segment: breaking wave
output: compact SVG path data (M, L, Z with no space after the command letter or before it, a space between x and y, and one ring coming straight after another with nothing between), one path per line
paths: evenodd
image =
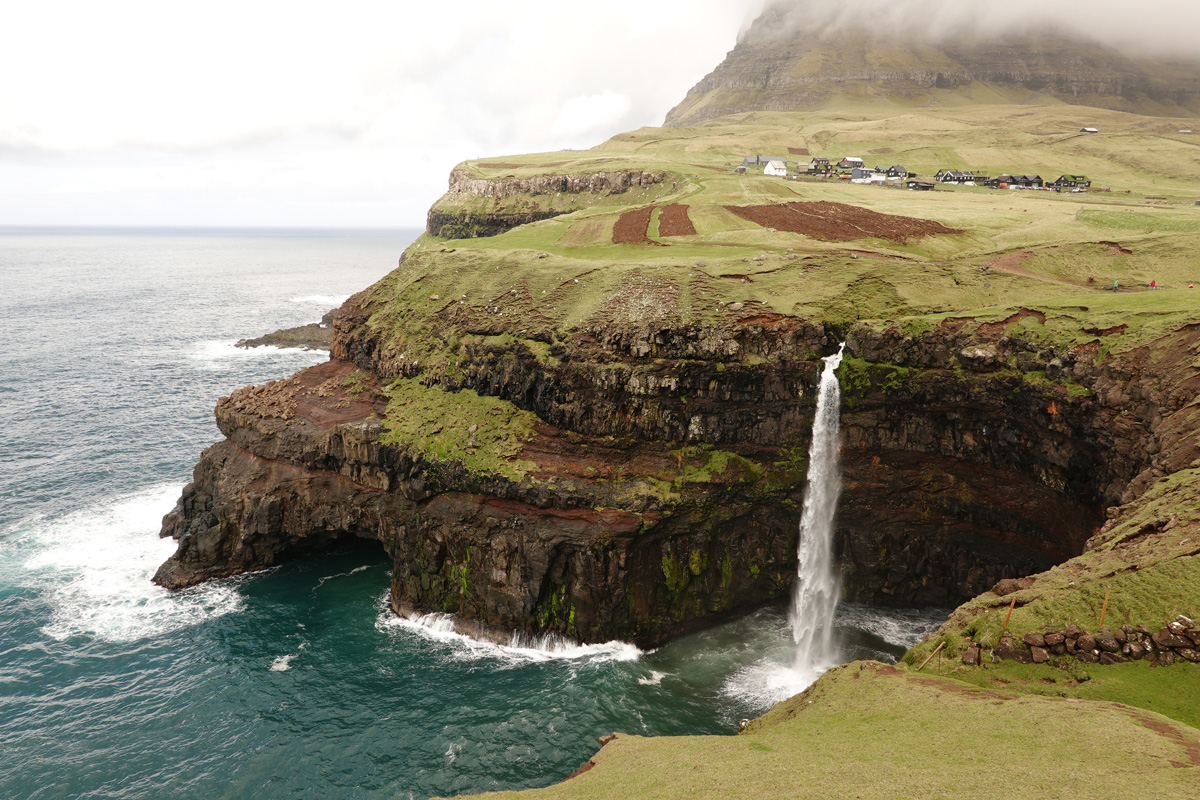
M16 524L5 549L16 558L3 568L14 571L13 582L41 589L51 612L41 631L57 641L84 635L111 642L124 642L162 635L239 610L243 601L233 581L214 582L173 594L150 582L156 568L174 552L175 542L157 537L163 515L172 508L182 489L177 485L164 485L106 501L56 519L37 518Z
M419 636L447 647L451 657L461 660L489 660L512 665L552 661L569 661L586 660L596 662L608 661L627 662L634 661L641 657L642 651L632 644L616 641L600 644L581 644L557 635L549 634L538 637L514 631L507 645L485 641L457 632L455 615L439 613L401 617L393 614L384 596L379 603L380 612L375 626L381 631Z

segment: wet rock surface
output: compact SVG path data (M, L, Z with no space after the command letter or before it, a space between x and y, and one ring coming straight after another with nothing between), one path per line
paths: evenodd
M843 369L844 492L837 522L837 546L847 598L896 605L955 604L1008 580L1019 590L1022 578L1079 554L1104 523L1106 508L1138 495L1158 467L1195 459L1186 406L1175 397L1191 380L1159 381L1136 356L1097 366L1093 351L1040 349L1004 336L1004 326L969 331L950 323L915 337L860 325L847 333L783 316L743 312L720 326L614 326L576 330L546 362L523 345L465 344L454 373L435 371L398 357L369 323L375 308L356 295L336 315L332 361L284 381L240 390L217 404L217 421L227 440L209 449L163 530L181 545L156 579L171 587L273 565L357 537L379 541L395 561L391 601L398 611L449 611L497 630L553 631L588 641L623 638L647 645L788 596L794 579L796 540L820 356L849 336ZM436 392L468 391L503 400L541 420L517 457L537 466L520 478L472 470L450 456L437 459L399 443L383 444L388 413L387 380L418 377ZM1039 648L1132 657L1079 636L1051 634ZM1052 361L1088 392L1071 391L1063 383L1026 381L1020 362L1036 372Z

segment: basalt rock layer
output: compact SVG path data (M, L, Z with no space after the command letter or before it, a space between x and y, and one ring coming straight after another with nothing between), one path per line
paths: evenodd
M814 27L799 14L769 9L746 33L718 67L696 85L666 119L667 127L689 126L724 115L757 111L796 111L846 101L906 105L930 104L953 105L985 101L1012 103L1061 102L1151 115L1194 116L1200 109L1200 64L1195 60L1127 56L1098 43L1056 32L989 35L959 33L932 39L928 31L887 28L886 32L861 27Z
M791 590L806 450L821 356L845 333L784 316L741 313L710 327L614 327L581 330L555 345L559 358L545 361L523 344L468 344L454 370L436 372L395 353L374 320L382 311L363 294L349 300L336 317L333 360L284 381L238 391L217 405L217 421L227 440L207 450L162 532L179 540L179 550L155 578L170 588L270 566L356 538L378 540L394 561L392 605L400 613L452 611L475 632L558 633L589 642L621 637L646 646L779 599ZM1036 572L1078 554L1103 521L1105 508L1134 498L1162 469L1197 456L1185 418L1189 381L1162 382L1162 364L1150 373L1136 357L1097 365L1094 348L1042 348L1005 335L1006 326L960 320L915 336L861 324L850 330L844 369L845 492L837 524L844 585L849 598L883 604L954 604L1005 580ZM402 404L452 404L483 397L533 416L506 466L489 469L470 460L512 443L507 426L490 439L471 422L462 452L438 452L397 435L392 421L410 412ZM454 433L430 422L429 443Z
M664 181L664 174L639 171L596 172L581 174L545 174L528 177L475 178L460 168L451 172L447 194L428 212L426 229L430 235L448 239L464 239L494 236L520 226L577 211L604 197L623 194L633 189L651 187ZM540 202L548 196L556 198L561 202ZM518 198L524 199L528 204L523 206Z

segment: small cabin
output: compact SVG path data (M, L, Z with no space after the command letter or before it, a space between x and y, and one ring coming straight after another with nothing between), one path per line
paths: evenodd
M914 180L910 180L906 182L906 187L908 190L919 191L932 191L936 185L934 182Z
M771 160L765 167L764 174L770 176L787 177L787 162L784 160Z
M1092 127L1085 127L1080 130L1081 133L1094 134L1099 132L1099 129Z

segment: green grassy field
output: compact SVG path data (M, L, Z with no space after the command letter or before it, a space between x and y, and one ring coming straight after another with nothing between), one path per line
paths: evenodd
M1193 798L1200 781L1200 731L1153 713L1105 702L1088 702L976 687L947 678L920 676L876 664L852 663L829 673L807 692L782 703L739 736L648 738L620 735L593 757L594 767L571 780L540 790L485 795L496 800L519 797L534 800L633 798L696 800L739 798L910 798L1005 797L1013 800L1069 797L1081 790L1096 797L1125 797L1133 786L1152 786L1156 797Z

